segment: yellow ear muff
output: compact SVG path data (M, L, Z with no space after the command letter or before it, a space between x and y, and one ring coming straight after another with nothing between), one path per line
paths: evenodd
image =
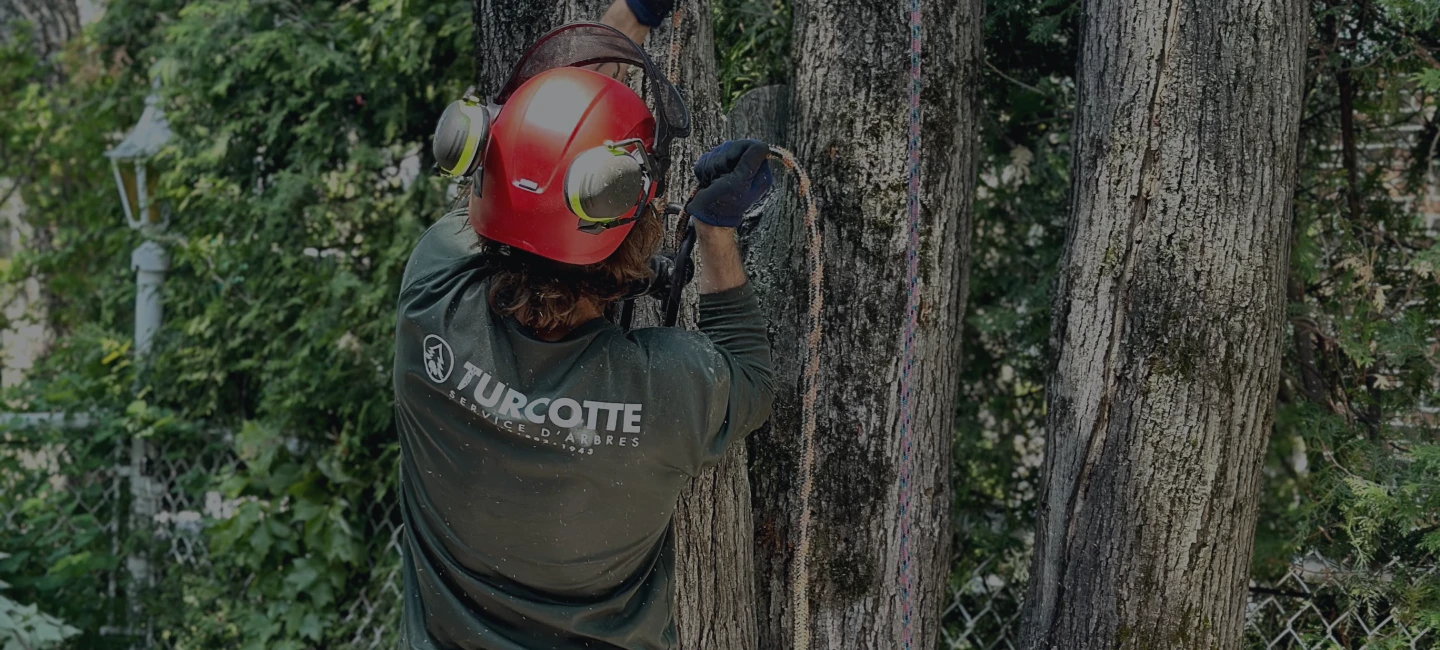
M588 150L576 157L567 170L564 185L566 201L571 211L584 222L605 223L633 215L642 205L647 187L647 176L641 163L635 156L618 147L607 145Z
M439 169L444 175L452 177L468 177L480 167L483 148L488 139L491 123L490 111L473 96L468 96L451 103L439 119L433 140L432 151Z

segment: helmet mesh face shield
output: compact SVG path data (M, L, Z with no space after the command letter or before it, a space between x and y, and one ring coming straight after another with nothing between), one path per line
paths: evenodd
M687 137L691 129L690 114L679 92L642 49L624 34L608 26L596 23L577 23L560 27L543 37L525 53L515 67L510 78L495 98L495 103L504 104L515 91L527 81L548 70L563 67L585 67L609 63L634 66L642 70L646 78L646 87L653 103L656 122L654 153L662 179L668 165L670 144L673 139Z

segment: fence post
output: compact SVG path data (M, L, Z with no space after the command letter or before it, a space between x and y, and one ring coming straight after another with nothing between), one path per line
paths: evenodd
M129 465L131 537L138 542L130 547L126 560L126 565L130 578L126 591L130 610L130 627L133 634L141 639L138 647L149 648L153 643L151 627L145 609L145 600L153 583L150 561L150 528L157 510L155 485L149 476L149 445L146 440L137 436L131 439Z

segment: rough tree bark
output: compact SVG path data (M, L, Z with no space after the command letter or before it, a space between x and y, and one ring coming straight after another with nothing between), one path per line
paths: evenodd
M28 23L31 29L30 36L35 50L43 58L57 52L70 38L79 33L81 26L81 12L75 0L0 0L0 39L9 39L12 35L13 26L20 22Z
M702 650L754 650L757 646L754 568L750 503L751 496L745 447L735 444L716 468L698 477L682 495L676 517L676 611L679 648ZM699 156L723 140L718 84L716 76L710 0L677 1L681 28L677 36L670 21L651 35L651 55L670 70L671 43L678 37L681 49L672 80L682 91L692 114L692 136L674 144L667 191L671 202L684 202L695 189L693 167ZM691 285L681 325L693 328L697 316L695 288ZM658 312L649 323L659 324Z
M696 479L681 498L676 517L676 612L679 647L698 650L754 650L756 632L749 480L744 447L735 446L719 466ZM714 59L710 0L682 0L676 3L681 14L680 53L672 81L680 88L692 113L692 136L674 143L668 193L671 202L683 202L694 188L693 165L701 153L720 142L721 125ZM567 22L598 20L610 3L606 0L552 0L545 2L509 2L475 0L475 38L480 87L489 95L497 91L521 53L545 32ZM650 34L647 50L658 65L667 70L675 31L668 21ZM658 325L660 312L652 306L637 308L636 326ZM692 287L687 308L682 311L681 325L694 327L695 299ZM674 231L674 219L666 226Z
M1057 360L1048 390L1048 441L1034 562L1023 625L1023 649L1239 648L1262 465L1277 391L1307 20L1305 0L1086 0L1084 9L1069 231L1054 306L1053 342Z
M825 263L822 363L810 561L812 648L900 648L898 471L900 462L898 385L907 289L906 170L910 37L908 3L885 0L796 0L793 6L795 75L790 98L789 143L810 173L821 208ZM959 337L967 288L982 4L977 0L924 0L922 245L920 251L920 329L916 341L910 531L917 581L911 597L917 624L914 648L934 648L937 642L941 592L948 572L950 453L959 364ZM759 225L747 262L770 317L780 388L771 427L753 436L750 447L761 612L760 648L790 648L793 613L788 603L797 516L796 465L800 444L799 373L805 358L806 268L802 218L792 197L784 196L787 208Z

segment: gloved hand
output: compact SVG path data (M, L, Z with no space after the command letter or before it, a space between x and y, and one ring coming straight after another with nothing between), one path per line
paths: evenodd
M673 12L675 0L627 0L627 4L632 13L640 23L652 28L659 26L665 18Z
M769 149L767 145L756 140L739 140L725 142L702 156L695 167L695 173L700 189L685 210L697 220L712 226L728 228L738 228L746 216L762 208L772 188L773 178L768 161Z

